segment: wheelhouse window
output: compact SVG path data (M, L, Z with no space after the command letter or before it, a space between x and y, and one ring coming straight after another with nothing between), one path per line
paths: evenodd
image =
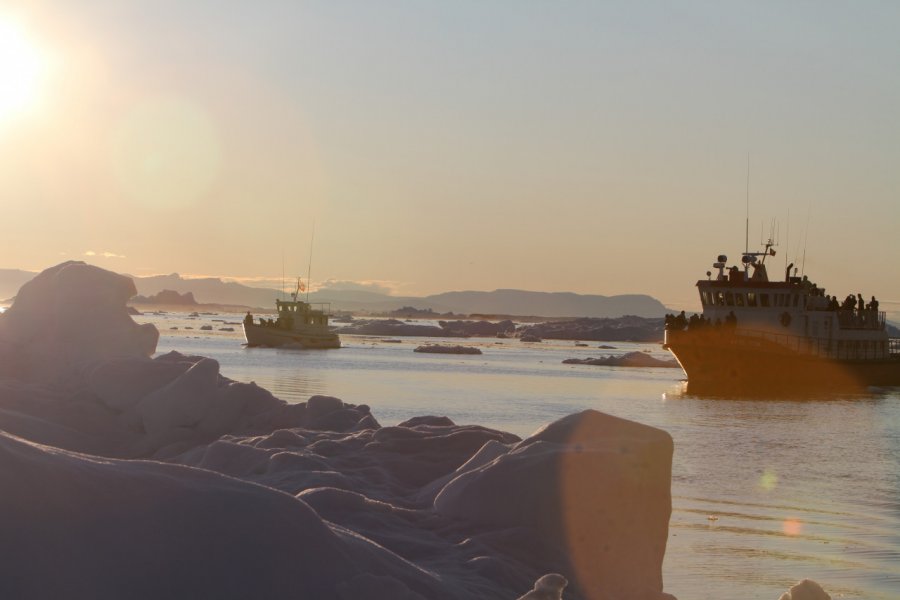
M757 302L756 293L754 292L748 292L747 295L747 306L751 307L755 307L757 306Z
M719 306L724 306L725 304L725 297L723 292L719 291L720 292L716 292L716 304Z
M734 295L730 292L726 292L725 295L725 301L727 306L734 306Z
M760 296L760 306L764 307L768 307L770 306L770 302L769 295L768 293L761 293Z
M744 298L744 294L740 292L734 294L735 300L735 305L739 307L743 307L745 305Z

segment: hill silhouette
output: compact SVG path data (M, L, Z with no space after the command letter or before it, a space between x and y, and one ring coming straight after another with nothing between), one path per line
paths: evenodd
M409 296L392 296L371 291L326 289L309 294L309 302L330 302L332 309L359 312L390 312L405 306L432 310L438 313L470 314L525 315L548 317L619 317L625 315L648 317L662 317L667 311L663 304L649 295L635 294L610 296L577 294L569 292L545 292L505 289L490 291L453 291L421 297ZM150 298L168 289L183 295L191 293L198 303L243 306L258 308L273 308L276 299L282 297L281 291L269 288L258 288L214 278L185 278L174 272L173 274L143 277L132 276L139 295ZM34 273L12 269L0 270L0 298L12 298L21 285L33 277Z

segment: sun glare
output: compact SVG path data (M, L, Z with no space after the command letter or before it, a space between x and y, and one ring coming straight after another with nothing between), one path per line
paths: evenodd
M0 121L29 109L36 98L44 62L42 56L21 25L13 21L0 18Z

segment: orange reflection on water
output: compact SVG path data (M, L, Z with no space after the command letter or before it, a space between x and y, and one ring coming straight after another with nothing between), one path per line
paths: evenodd
M789 536L795 536L799 535L802 531L803 525L801 521L791 518L787 518L782 524L782 529L785 534Z

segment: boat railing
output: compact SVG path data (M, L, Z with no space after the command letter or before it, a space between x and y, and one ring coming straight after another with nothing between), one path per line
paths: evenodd
M837 311L838 323L841 329L884 330L885 326L886 314L883 310L878 312L867 310L859 311L842 310Z
M318 302L316 303L310 303L310 309L321 311L324 315L331 315L331 302Z
M724 329L682 330L666 330L666 344L675 342L680 338L687 340L696 335L711 343L726 345L754 346L763 341L773 344L767 351L781 351L787 354L800 354L812 357L839 360L881 360L891 357L900 357L900 338L881 340L838 340L830 338L801 336L764 330L738 329Z

